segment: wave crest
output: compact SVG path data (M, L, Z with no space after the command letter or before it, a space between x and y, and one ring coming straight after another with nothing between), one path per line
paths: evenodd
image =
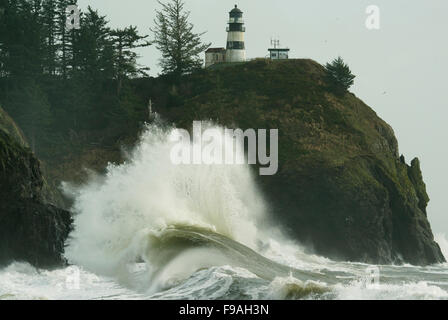
M87 183L77 188L65 183L64 190L74 198L74 230L67 241L66 256L71 263L82 265L91 271L106 275L118 275L124 278L128 277L127 264L142 259L149 263L158 263L158 254L151 254L152 245L158 234L173 225L190 226L209 230L239 242L251 248L255 248L257 241L257 221L262 220L266 212L263 199L257 189L249 165L173 165L170 160L171 143L169 138L174 129L157 123L147 126L134 150L128 154L126 161L122 165L108 164L106 176L92 176Z

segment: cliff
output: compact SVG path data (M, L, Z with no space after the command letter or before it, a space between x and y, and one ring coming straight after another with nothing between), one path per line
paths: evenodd
M25 139L13 121L0 108L0 265L14 261L25 261L39 267L51 267L64 263L63 255L64 242L71 228L71 218L68 212L46 203L43 190L44 182L40 169L40 163L27 147Z
M272 219L290 235L305 245L310 251L336 259L374 263L408 263L422 265L446 261L434 239L427 217L426 207L429 201L418 158L408 164L399 155L398 144L391 127L379 117L372 109L351 93L336 96L329 88L323 67L311 60L272 61L262 59L236 65L220 65L177 79L166 77L134 80L131 85L139 103L132 110L141 115L147 114L145 102L152 98L154 110L179 127L190 128L193 120L211 120L231 128L279 129L279 172L274 176L256 176L270 206ZM111 127L94 132L84 133L78 132L79 136L100 138L77 145L76 153L68 149L63 156L42 153L49 166L49 173L53 180L83 180L82 167L102 170L109 161L120 162L121 144L131 144L137 137L137 130L119 135Z
M156 110L182 127L190 127L193 120L208 119L229 127L279 129L279 171L277 175L258 178L269 201L273 216L293 236L315 252L332 258L373 263L408 263L420 265L442 262L444 258L439 247L434 241L427 217L426 208L429 200L423 180L418 158L409 165L399 158L398 144L391 127L376 115L374 111L351 93L341 96L332 94L326 81L324 67L311 60L276 61L259 60L235 66L224 66L186 77L174 85L166 83L158 86L141 84L155 100Z

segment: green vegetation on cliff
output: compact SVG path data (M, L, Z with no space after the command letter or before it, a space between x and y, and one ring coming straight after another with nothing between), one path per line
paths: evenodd
M0 130L2 130L8 134L17 142L23 147L27 147L28 143L26 142L26 138L21 130L14 121L0 106Z

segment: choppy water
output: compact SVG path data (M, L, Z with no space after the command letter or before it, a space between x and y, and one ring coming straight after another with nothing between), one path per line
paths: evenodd
M27 264L17 262L0 270L0 299L448 299L448 264L423 267L409 266L370 266L365 264L337 262L307 253L300 245L284 237L279 229L271 227L268 205L256 186L250 168L244 165L173 165L170 161L173 129L157 123L148 127L135 149L129 153L127 162L122 165L110 165L105 176L93 176L86 185L79 187L66 185L65 189L74 199L75 228L67 242L66 255L72 266L50 271L36 269ZM234 150L231 137L224 137L222 146L224 150ZM438 240L443 249L447 244L446 239L440 235Z
M311 256L309 261L304 263L302 255L286 257L290 265L266 266L270 273L274 268L280 274L272 273L267 277L255 274L260 270L249 271L253 266L244 267L227 264L200 268L184 278L176 276L176 274L166 275L164 287L155 292L149 288L148 272L146 263L136 263L129 265L132 278L130 282L122 283L115 278L96 274L88 271L83 267L73 266L52 271L36 269L26 263L14 263L0 271L0 299L80 299L84 300L107 299L369 299L448 299L448 264L425 267L406 266L374 266L380 269L379 283L375 283L366 271L369 266L364 264L336 262ZM282 269L290 269L292 273L285 275ZM307 280L305 275L313 275L314 280ZM284 257L277 257L278 261L285 261ZM187 252L183 258L189 257ZM191 251L192 257L196 254Z

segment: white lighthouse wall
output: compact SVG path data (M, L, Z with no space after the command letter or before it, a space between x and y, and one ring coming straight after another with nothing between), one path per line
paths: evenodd
M227 49L226 54L226 62L242 62L246 61L246 50L244 49ZM244 42L244 32L236 31L229 31L228 34L227 41L230 42Z
M246 61L246 51L244 50L228 49L226 53L226 62L242 62Z
M236 31L229 31L228 34L227 41L237 41L244 42L244 32Z

